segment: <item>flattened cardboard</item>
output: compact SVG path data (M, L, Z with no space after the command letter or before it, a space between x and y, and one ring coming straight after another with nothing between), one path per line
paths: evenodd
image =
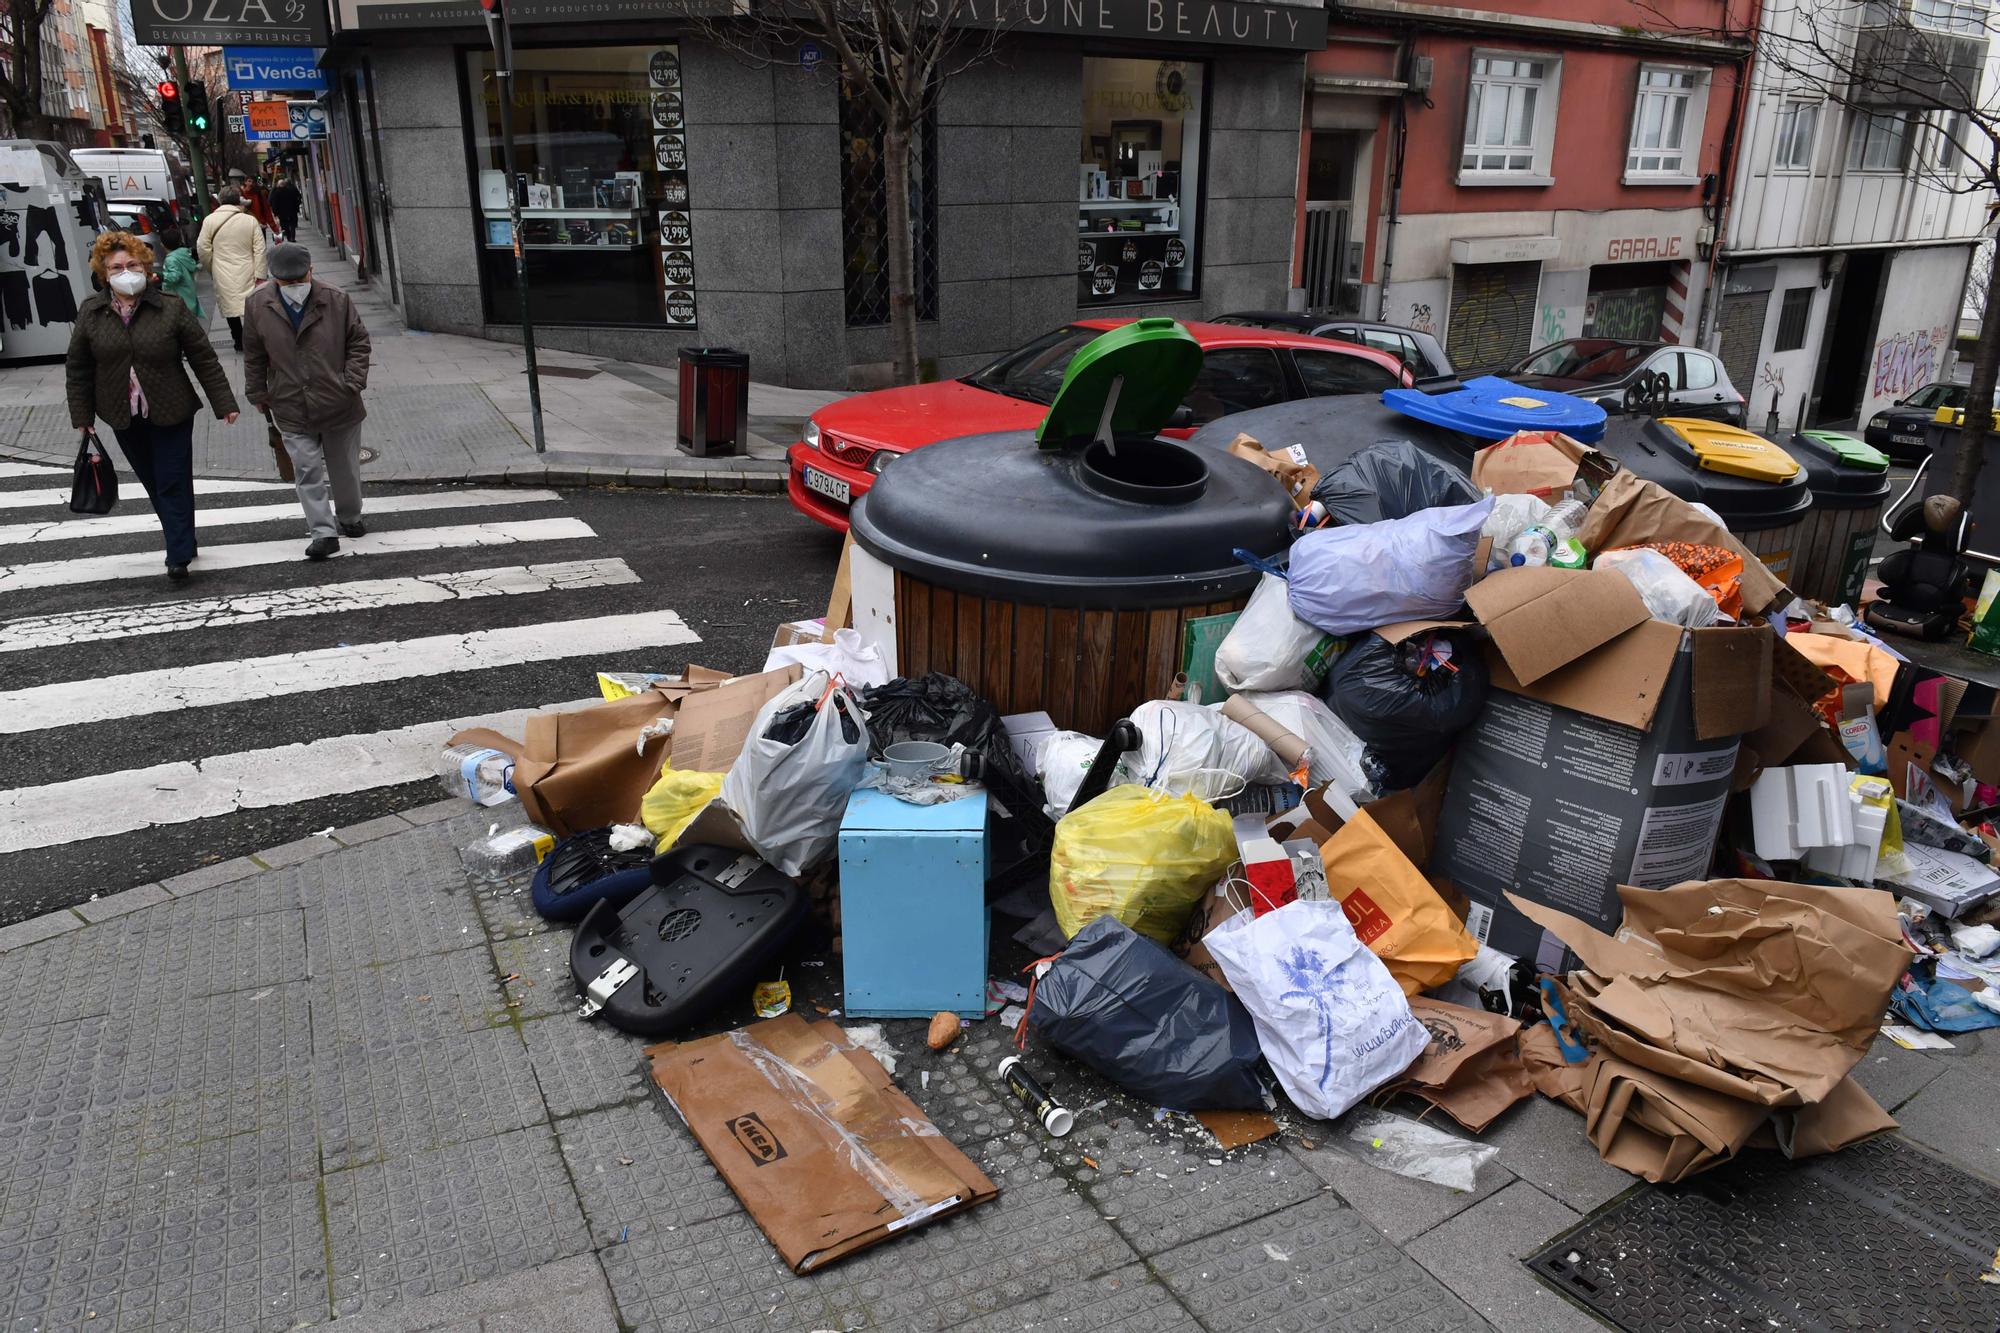
M1739 736L1760 728L1768 720L1770 709L1774 633L1765 627L1718 627L1691 631L1695 733L1702 741Z
M1200 1110L1191 1113L1216 1139L1219 1147L1228 1150L1258 1142L1276 1135L1279 1129L1276 1119L1268 1113L1259 1111Z
M741 751L757 714L764 704L803 677L803 669L795 664L772 671L737 678L685 699L677 715L672 740L672 758L676 768L704 772L727 772Z
M700 1040L648 1047L651 1077L766 1236L796 1273L810 1272L918 1226L995 1198L998 1189L964 1154L941 1137L923 1112L895 1085L873 1056L851 1045L839 1026L790 1014Z
M1488 656L1494 686L1501 689L1643 731L1650 729L1674 665L1684 631L1680 627L1649 619L1607 642L1587 656L1528 684L1516 679L1505 658L1496 653Z
M1651 620L1644 603L1629 579L1613 571L1568 570L1543 566L1502 569L1471 587L1466 600L1506 662L1514 681L1529 685L1603 645L1625 631Z

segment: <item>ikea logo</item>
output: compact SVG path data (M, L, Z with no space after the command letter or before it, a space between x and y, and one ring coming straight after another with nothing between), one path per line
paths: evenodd
M745 1113L728 1122L729 1133L746 1151L756 1166L768 1165L784 1158L789 1154L756 1113Z

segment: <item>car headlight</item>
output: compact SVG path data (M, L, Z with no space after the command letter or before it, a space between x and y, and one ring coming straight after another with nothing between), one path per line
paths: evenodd
M898 455L893 451L884 449L876 451L868 460L867 468L870 473L880 475L885 469Z
M1888 414L1885 410L1874 415L1870 420L1869 425L1874 428L1887 425Z
M803 429L803 441L808 447L816 449L820 447L821 441L821 430L816 421L808 419Z

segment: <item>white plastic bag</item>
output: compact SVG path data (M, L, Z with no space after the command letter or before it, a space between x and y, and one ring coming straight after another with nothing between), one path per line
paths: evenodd
M1037 762L1049 816L1058 820L1068 809L1104 742L1078 732L1064 730L1052 733L1041 741L1037 754Z
M1245 608L1216 650L1214 661L1217 681L1231 692L1250 690L1318 690L1342 645L1340 640L1299 619L1291 610L1286 580L1268 572L1262 575Z
M867 768L869 741L862 709L847 688L829 689L829 677L816 671L767 702L755 717L749 738L723 781L720 799L736 816L747 840L761 857L785 875L794 877L832 852L847 802ZM818 709L802 739L792 744L766 736L775 714L801 702L818 701Z
M1338 901L1293 901L1260 917L1247 912L1234 915L1202 940L1253 1019L1261 1048L1288 1095L1307 1114L1328 1119L1340 1116L1378 1087L1402 1073L1424 1051L1431 1035L1413 1015L1401 988L1382 961L1361 944Z
M1176 794L1204 790L1204 779L1196 777L1198 770L1222 770L1252 785L1276 785L1290 780L1282 762L1251 730L1221 715L1219 705L1209 707L1178 701L1154 700L1140 705L1129 716L1143 738L1139 749L1125 753L1114 775L1114 782L1158 787Z
M839 676L850 686L857 688L886 684L890 677L879 648L864 642L859 632L851 627L837 630L831 642L811 642L781 646L771 650L761 670L768 672L798 663L808 671L822 671Z
M1593 560L1593 568L1615 570L1633 583L1652 618L1690 628L1700 628L1715 624L1720 614L1714 596L1660 551L1644 548L1625 548L1603 552Z
M1482 527L1496 504L1490 495L1472 504L1421 510L1402 519L1310 532L1294 544L1289 569L1290 606L1296 616L1331 634L1346 636L1404 620L1448 617L1459 609L1476 572L1472 566Z
M1505 551L1511 543L1530 527L1543 524L1550 513L1550 505L1535 495L1509 493L1495 496L1493 509L1481 527L1481 536L1492 539L1492 549L1496 554Z
M1296 690L1276 692L1240 691L1239 696L1305 742L1309 748L1309 775L1315 783L1331 782L1358 803L1374 800L1377 794L1367 777L1364 762L1367 746L1317 695Z

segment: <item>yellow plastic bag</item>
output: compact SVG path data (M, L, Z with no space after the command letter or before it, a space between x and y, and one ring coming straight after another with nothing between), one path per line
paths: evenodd
M1138 932L1164 944L1173 942L1201 897L1218 882L1238 855L1230 818L1192 795L1166 795L1138 785L1116 786L1058 821L1050 861L1050 895L1063 935L1073 937L1086 925L1107 912Z
M647 829L655 835L657 849L663 852L671 848L685 828L704 807L719 794L724 774L677 770L669 765L663 769L659 778L641 800L641 820Z

